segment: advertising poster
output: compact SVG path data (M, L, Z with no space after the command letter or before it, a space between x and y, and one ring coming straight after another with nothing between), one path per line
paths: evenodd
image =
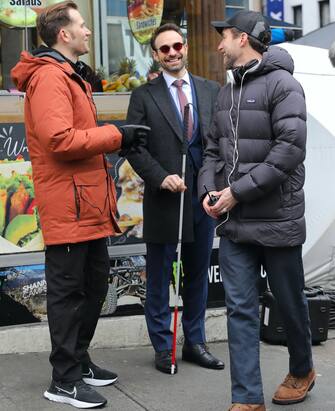
M58 3L63 0L0 0L0 23L10 28L16 28L35 27L37 14L45 7L49 6L53 4Z
M127 160L118 157L117 155L109 154L108 157L109 171L116 185L117 197L117 211L118 209L117 221L122 233L108 239L108 246L112 245L131 244L143 242L142 238L143 226L143 218L142 205L144 190L144 182L134 171Z
M34 189L32 179L32 174L31 163L19 155L16 160L0 160L0 249L2 254L16 253L43 250L44 246L37 210L34 197ZM0 137L0 143L3 141Z
M47 320L46 311L46 286L44 265L31 265L29 266L10 267L0 269L0 326L7 326L12 325L38 322Z
M0 326L39 322L47 320L45 268L43 264L36 265L16 266L0 268ZM110 271L108 291L102 309L101 316L119 316L144 314L143 308L146 297L146 291L145 256L127 256L113 260ZM210 266L208 270L208 280L209 290L207 307L224 307L224 290L218 264L218 249L213 249ZM170 306L173 307L175 302L175 292L173 274L170 289ZM182 295L183 281L181 277L180 295ZM178 306L182 306L182 299L180 298Z
M152 35L155 29L159 27L161 22L163 12L164 0L128 0L127 5L129 24L132 32L137 41L141 44L145 44L149 43Z
M31 164L29 160L29 155L25 140L24 124L20 123L2 123L0 127L0 255L36 251L43 251L44 246L37 208L35 203ZM127 161L115 154L107 155L109 170L115 182L117 191L118 223L122 232L121 234L108 239L108 245L143 243L142 238L143 221L142 206L144 184L141 178L136 174Z
M44 246L37 208L35 203L31 164L30 161L25 161L23 157L18 156L17 160L0 160L0 254L7 254L36 251L42 251ZM143 223L142 206L144 187L142 179L135 173L127 161L116 156L111 156L113 161L109 170L115 181L118 197L117 201L118 213L117 220L122 233L108 239L108 245L143 243L142 238ZM0 148L2 141L0 137Z
M267 15L273 19L283 21L284 19L284 1L282 0L267 0Z

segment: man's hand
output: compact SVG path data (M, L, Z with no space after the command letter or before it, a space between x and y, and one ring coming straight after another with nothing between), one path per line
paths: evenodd
M203 201L203 206L207 214L214 218L218 218L221 215L229 211L236 205L238 201L232 195L230 187L229 187L219 192L214 191L209 194L211 194L220 197L214 206L208 206L208 196L205 197Z
M210 200L209 195L206 195L203 200L203 207L206 213L213 218L217 218L217 215L212 212L212 206L210 206ZM221 192L213 191L212 191L208 193L212 196L216 196L219 198Z
M126 155L130 149L135 148L141 144L145 144L147 140L151 128L147 126L141 125L127 125L123 126L120 126L119 129L122 134L121 151L119 154L122 156Z
M187 187L185 186L184 182L180 176L176 174L172 175L169 175L165 178L161 184L161 189L166 189L172 192L181 192L185 191Z

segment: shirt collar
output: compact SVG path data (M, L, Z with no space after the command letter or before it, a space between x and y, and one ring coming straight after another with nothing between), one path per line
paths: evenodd
M163 76L165 80L168 87L169 88L170 88L174 81L177 80L176 78L167 73L168 72L163 71ZM179 78L182 79L189 85L190 85L190 77L188 71L186 71L183 77Z

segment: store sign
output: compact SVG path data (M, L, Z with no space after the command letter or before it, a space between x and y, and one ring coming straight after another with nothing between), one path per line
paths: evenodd
M284 4L283 0L267 0L267 15L273 19L283 21L284 19Z
M131 28L133 34L137 41L141 44L145 44L149 43L153 33L155 29L159 27L161 22L163 12L164 0L127 0L127 4L129 24Z
M0 24L4 25L7 27L14 28L35 27L36 23L36 19L38 12L42 10L46 7L60 2L62 0L0 0Z
M0 123L0 164L4 161L14 161L20 159L29 160L29 155L28 150L25 139L25 131L24 124L20 123ZM1 170L0 173L1 176Z

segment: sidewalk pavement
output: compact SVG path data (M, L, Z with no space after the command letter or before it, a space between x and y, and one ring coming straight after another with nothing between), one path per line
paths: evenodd
M226 342L209 344L211 352L226 362L226 369L222 371L207 370L181 361L181 346L178 346L178 374L171 376L156 371L153 366L153 352L151 347L142 347L118 349L105 348L93 349L91 353L92 359L99 365L111 369L119 374L119 381L113 386L97 388L109 401L103 410L126 411L227 411L230 404L230 386L228 348ZM335 411L335 332L331 331L327 342L314 347L314 362L318 377L316 384L304 403L291 406L278 406L271 403L272 394L287 372L288 366L287 351L285 347L261 343L261 357L264 389L267 411ZM75 410L71 406L49 402L41 396L50 383L50 370L47 351L37 353L13 354L0 354L1 367L0 380L0 411L38 411Z

